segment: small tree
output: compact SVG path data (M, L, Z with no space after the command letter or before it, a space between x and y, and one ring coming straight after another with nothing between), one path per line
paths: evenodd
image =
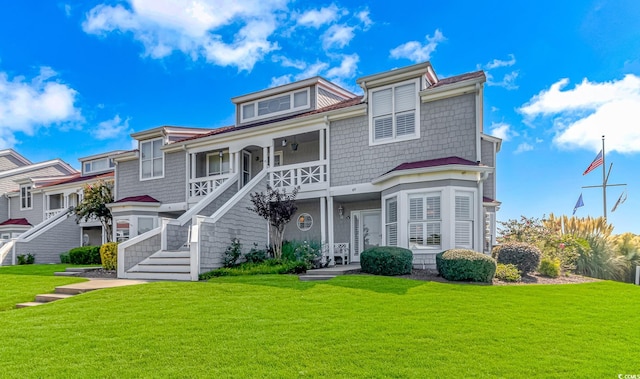
M78 223L83 220L87 221L92 218L98 219L101 223L107 237L107 241L111 243L112 237L112 215L106 204L114 202L113 193L113 181L103 181L101 180L95 183L85 185L83 191L84 195L83 199L73 210L76 216L76 222Z
M285 190L281 191L273 188L267 184L267 188L266 192L258 192L250 194L251 200L253 207L247 208L267 220L270 226L270 234L275 258L280 259L282 256L282 248L284 232L286 225L297 211L297 207L295 204L295 198L299 189L295 187L291 194L287 194Z

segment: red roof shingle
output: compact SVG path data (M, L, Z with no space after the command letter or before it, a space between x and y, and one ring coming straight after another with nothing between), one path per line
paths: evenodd
M133 196L124 198L117 201L115 203L135 202L152 203L159 203L161 202L152 197L148 195L141 195L139 196Z
M444 86L467 80L478 78L485 77L484 71L480 70L482 71L477 71L463 74L450 77L439 80L438 82L428 87L430 89Z
M388 172L404 170L421 168L434 167L448 165L459 165L480 166L477 162L470 161L456 156L449 157L427 160L414 162L403 163L397 166Z
M30 224L26 218L20 218L18 219L9 219L1 223L0 222L0 226L13 225L28 226L32 226L32 224Z

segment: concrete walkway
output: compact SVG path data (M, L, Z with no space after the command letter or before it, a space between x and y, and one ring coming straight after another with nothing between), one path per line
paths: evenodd
M305 275L300 275L299 279L303 281L328 280L337 276L347 274L360 272L361 268L359 263L353 263L346 265L336 265L329 267L325 268L308 270Z
M16 305L16 308L21 308L42 305L54 301L60 300L83 293L95 290L142 284L147 283L147 281L139 280L113 279L90 279L86 282L82 282L56 287L54 293L50 294L44 294L36 295L35 301L22 303Z

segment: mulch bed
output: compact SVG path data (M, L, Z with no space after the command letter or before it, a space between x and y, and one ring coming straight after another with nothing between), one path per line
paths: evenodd
M79 275L80 277L89 278L114 279L118 278L117 277L117 274L115 270L105 270L101 268L99 268L94 270L86 271Z
M574 284L600 281L598 279L572 274L563 275L557 278L550 278L534 273L526 276L523 276L521 282L505 282L494 278L492 285L517 285L540 284ZM486 283L462 282L455 282L449 281L439 276L437 270L431 269L414 269L411 274L400 276L399 277L417 280L431 281L447 283L465 283L486 285Z

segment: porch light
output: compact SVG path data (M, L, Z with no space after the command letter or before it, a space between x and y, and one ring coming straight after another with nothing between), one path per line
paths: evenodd
M344 208L341 203L338 208L338 214L341 220L342 219L344 218Z
M219 157L222 158L224 154L223 151L219 151Z
M287 140L285 139L283 139L281 143L284 148L287 144Z

